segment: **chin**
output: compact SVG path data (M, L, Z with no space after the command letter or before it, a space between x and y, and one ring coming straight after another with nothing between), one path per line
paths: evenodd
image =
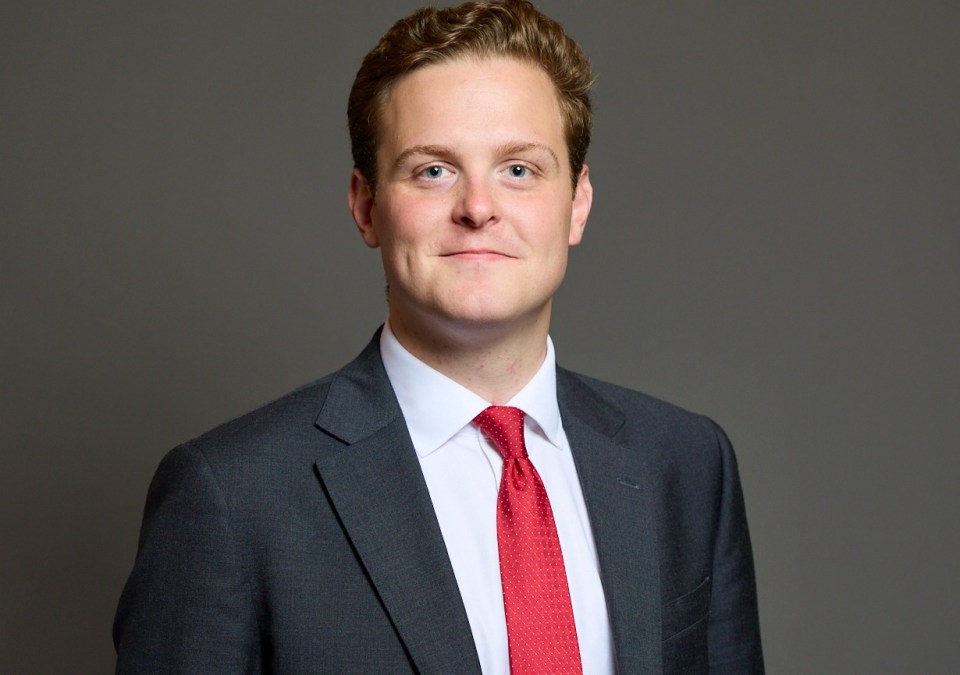
M463 297L465 301L461 302L450 303L438 309L452 320L470 323L499 323L510 320L523 312L507 304L493 293L493 297L465 291Z
M445 316L449 324L461 330L465 330L494 333L514 329L522 325L538 323L539 319L545 315L549 317L549 310L541 306L534 308L522 308L491 304L483 307L472 306L459 308L454 311L447 312Z

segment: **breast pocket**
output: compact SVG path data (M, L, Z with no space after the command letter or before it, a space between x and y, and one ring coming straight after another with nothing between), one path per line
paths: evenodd
M662 609L661 633L662 639L664 673L706 673L708 669L707 638L707 629L712 585L710 577L706 577L697 587L685 594L666 603Z

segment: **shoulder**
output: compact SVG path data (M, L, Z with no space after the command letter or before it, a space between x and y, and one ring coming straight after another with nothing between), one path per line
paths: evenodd
M638 462L665 484L690 483L689 489L694 492L712 493L725 478L736 472L736 460L733 449L721 427L710 418L648 394L565 370L558 370L558 391L565 430L583 442L587 437L582 432L586 428L607 438L618 450L615 456L627 466Z
M186 490L195 494L219 494L228 504L234 500L236 494L248 491L274 490L290 479L291 473L301 474L304 481L309 480L310 468L317 457L317 445L323 435L314 427L314 422L333 376L328 376L297 389L224 423L170 450L160 462L151 485L150 494Z
M312 434L315 419L322 406L336 372L300 387L237 417L218 425L185 444L215 454L228 452L230 448L255 447L265 448L289 440L292 433L294 438L306 434Z
M305 385L236 418L219 425L194 439L182 444L168 454L161 467L211 474L220 486L254 486L273 481L280 485L294 472L306 481L312 480L312 468L316 460L325 454L338 452L352 440L387 422L398 410L379 352L379 330L357 357L340 369Z
M317 452L327 444L339 447L340 442L330 435L321 423L324 418L346 420L378 402L364 399L355 392L378 393L383 397L389 385L383 369L378 346L379 330L363 351L352 361L340 369L311 382L212 429L183 445L181 452L201 453L212 464L242 460L281 461L285 458L316 460Z
M619 425L614 437L628 437L636 433L675 436L689 436L713 443L723 432L715 422L708 417L651 395L558 367L558 387L562 398L572 413L595 417L604 416L608 425Z

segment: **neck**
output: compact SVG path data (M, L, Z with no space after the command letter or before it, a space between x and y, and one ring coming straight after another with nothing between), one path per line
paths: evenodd
M531 380L543 363L545 357L549 318L523 330L505 330L490 326L439 333L413 329L408 325L392 316L388 319L392 331L401 345L417 358L492 404L499 405L507 403Z

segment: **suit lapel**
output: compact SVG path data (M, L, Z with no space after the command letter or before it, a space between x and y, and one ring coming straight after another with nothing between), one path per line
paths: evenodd
M611 440L625 422L623 412L568 371L558 368L558 396L563 424L574 456L595 541L614 643L618 672L659 672L661 666L660 599L660 576L655 521L655 470L657 451L655 429L651 428L648 446L625 448Z
M319 428L343 442L343 448L320 457L315 464L327 493L370 578L418 670L423 673L480 673L480 668L472 634L429 495L407 428L379 357L379 332L363 354L335 377L316 423Z

